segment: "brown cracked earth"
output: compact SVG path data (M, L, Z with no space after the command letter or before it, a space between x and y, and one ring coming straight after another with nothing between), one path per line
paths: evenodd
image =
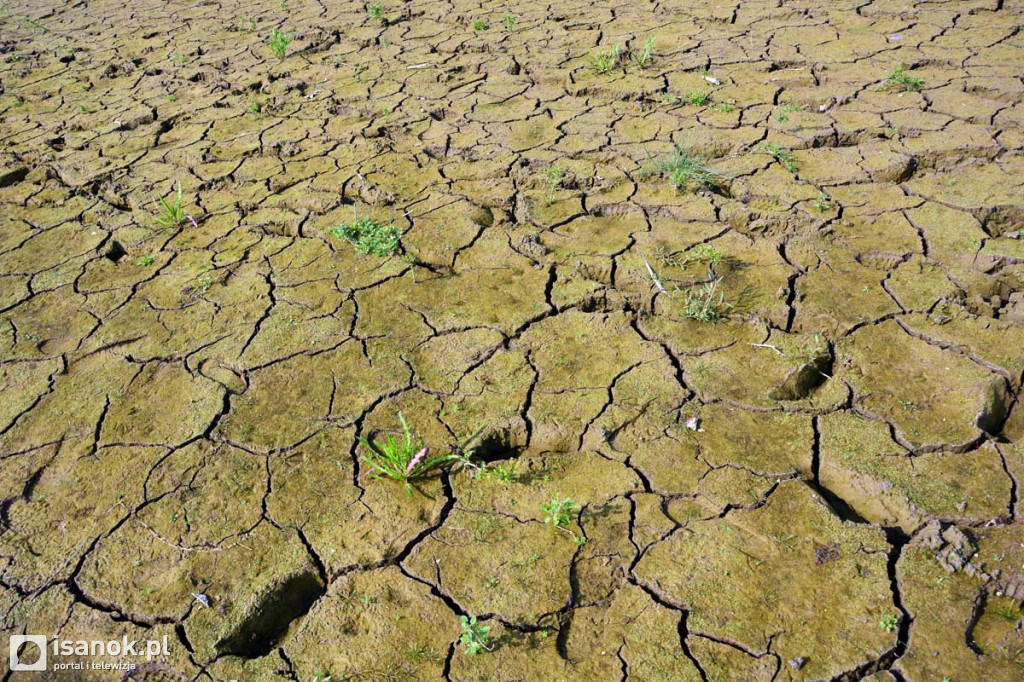
M391 2L376 12L355 1L9 1L0 24L0 206L0 609L6 634L43 633L50 639L168 639L171 652L131 671L9 672L2 679L267 680L516 680L997 682L1024 678L1024 506L1024 409L1018 401L1024 364L1024 4L1019 0L800 2ZM401 484L369 477L357 439L395 429L399 410L438 455L477 432L472 466L446 466L405 492ZM361 254L329 230L357 215L401 229L400 250L390 257ZM677 183L664 163L676 146L710 181ZM489 627L489 652L464 653L459 616ZM562 530L544 523L543 504L570 496L578 506ZM173 199L179 181L187 220L160 226L156 198ZM50 657L51 662L141 662L110 655ZM294 37L281 59L267 45L273 28Z

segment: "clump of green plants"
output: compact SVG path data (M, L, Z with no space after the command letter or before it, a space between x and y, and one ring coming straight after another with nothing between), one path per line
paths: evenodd
M709 281L691 286L684 290L682 302L682 316L687 319L699 322L715 322L725 317L732 308L732 304L725 301L724 295L719 288L721 277L713 277Z
M490 651L494 648L489 643L488 633L492 627L478 624L476 617L468 617L464 615L460 617L460 624L461 632L459 644L464 647L465 654L477 654L483 651Z
M486 30L490 27L485 21L481 19L477 19L472 23L473 30L477 32L481 32Z
M713 265L721 263L724 257L723 251L707 243L702 243L696 245L687 252L686 258L686 262L701 262Z
M503 23L507 32L512 33L516 30L517 24L517 20L516 16L512 13L510 9L507 8L503 17Z
M143 267L147 267L151 265L155 262L155 257L152 253L139 258L136 262L137 266Z
M832 210L831 197L825 191L819 191L818 195L813 203L814 208L818 211L823 213Z
M160 198L157 200L159 205L158 214L155 220L156 224L163 228L176 227L186 220L186 214L183 208L183 201L181 183L177 180L175 199L171 203L165 198Z
M541 172L541 176L545 184L547 190L545 198L545 205L549 206L556 202L556 193L566 176L567 170L556 165L550 165Z
M293 39L291 35L282 32L275 28L272 31L268 40L268 45L273 55L282 60L286 54L288 47Z
M479 467L477 478L495 480L505 484L509 484L516 483L519 479L518 465L515 461L511 462L490 466L485 463Z
M788 114L796 112L802 111L806 108L805 105L788 104L782 106L781 110L776 117L776 121L783 123L789 120Z
M685 94L683 99L687 104L697 106L706 106L710 101L710 97L707 92L700 90L694 90Z
M799 166L792 152L775 143L765 143L760 144L759 149L763 152L772 156L781 163L786 169L792 173L798 172Z
M367 12L371 19L382 24L384 21L383 8L381 4L377 3L368 3L366 7Z
M897 631L900 619L898 615L894 614L884 614L879 622L879 627L885 631L891 633Z
M731 100L730 101L724 102L719 103L714 106L714 110L723 113L731 113L735 111L735 102Z
M400 247L401 231L393 225L384 225L369 216L359 216L352 220L330 228L329 232L336 238L350 242L360 254L382 257L388 257L397 253Z
M671 267L683 268L692 263L696 262L714 265L721 263L724 259L724 252L708 243L701 243L684 252L668 252L660 246L657 252L658 261L664 265Z
M637 52L630 48L629 53L630 58L641 70L648 68L652 62L653 56L654 38L647 38L641 51Z
M590 50L590 63L595 72L600 75L609 73L618 65L620 52L618 43L611 48L606 50Z
M425 662L440 663L442 659L440 652L434 647L427 645L422 645L410 644L408 650L405 655L406 659L414 663L421 663Z
M247 116L252 120L256 120L259 116L262 110L260 104L256 102L253 102L247 107L246 112Z
M411 497L413 493L412 481L425 477L442 465L458 458L455 454L450 453L431 457L427 456L428 449L421 438L417 441L414 440L410 428L400 411L398 415L403 434L401 439L396 439L389 433L383 439L370 441L360 437L358 441L364 447L364 453L361 459L369 468L365 474L375 479L389 478L403 483L407 494Z
M243 16L238 20L237 27L237 31L240 33L246 33L255 31L257 24L256 18Z
M569 528L574 514L581 509L571 498L561 498L555 497L548 503L542 505L541 510L545 515L544 523L551 525L556 529L563 531L572 536L578 547L586 544L586 539L578 535Z
M915 92L920 90L925 82L923 78L912 76L906 69L904 65L901 65L887 76L885 80L879 87L880 90L898 90Z
M653 171L650 167L644 171L645 175L654 172L665 173L677 192L688 188L696 189L713 187L722 174L709 168L705 157L695 153L691 150L675 147L673 151L669 156L658 161L653 166Z
M567 526L571 523L573 514L579 510L579 506L569 497L561 499L555 497L548 503L544 504L541 509L545 516L544 522L557 528L561 528Z

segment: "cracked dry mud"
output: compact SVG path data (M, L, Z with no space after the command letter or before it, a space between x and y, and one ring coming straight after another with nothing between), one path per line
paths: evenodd
M1024 369L1024 5L1019 0L804 2L512 3L384 2L382 21L357 2L203 0L189 3L19 0L0 19L0 207L0 599L5 633L44 633L51 639L169 639L172 653L131 673L134 680L332 680L1007 681L1024 679L1024 531L1019 485L1024 475L1024 409L1018 401ZM394 428L399 410L437 453L483 428L477 453L514 474L476 478L456 467L419 482L410 498L398 484L367 478L356 439ZM328 230L358 213L400 227L402 251L390 259L360 254ZM677 146L703 156L718 175L713 189L694 191L644 170ZM723 317L712 324L687 316L686 295L717 279ZM488 624L493 651L469 656L458 644L460 614ZM569 529L586 543L544 524L541 505L568 496L581 506ZM172 196L179 181L191 221L159 228L154 197ZM120 679L121 672L11 673L3 679ZM588 51L621 45L624 56L611 73L595 74ZM900 64L923 83L919 91L879 87ZM266 39L273 27L295 36L284 59L272 57ZM653 38L654 60L643 70L624 54Z

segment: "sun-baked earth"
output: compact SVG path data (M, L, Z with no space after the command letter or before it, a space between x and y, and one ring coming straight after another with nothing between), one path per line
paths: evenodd
M430 2L274 0L8 2L0 26L0 486L0 608L3 631L75 640L168 638L171 654L138 667L135 680L517 680L999 682L1024 678L1024 408L1018 403L1024 362L1024 4L1020 0L729 2ZM436 455L480 430L475 461L487 474L456 466L418 482L410 498L400 484L369 478L357 438L395 429L399 410ZM395 256L362 255L330 229L359 215L401 229ZM458 641L462 614L489 626L489 651L469 655ZM706 160L708 185L682 181L663 165L677 146L681 162ZM569 496L580 508L564 530L545 523L542 505ZM9 674L3 680L120 679L121 671ZM157 198L173 201L179 181L185 220L161 227ZM294 37L280 59L269 48L273 28ZM52 662L139 660L50 655Z

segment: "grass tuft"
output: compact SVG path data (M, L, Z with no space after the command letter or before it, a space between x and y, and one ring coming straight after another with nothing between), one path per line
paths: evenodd
M411 431L401 412L398 415L403 434L401 440L396 440L391 434L387 434L384 439L371 441L362 438L358 439L365 451L361 460L370 467L365 474L375 478L389 478L403 483L408 495L412 497L412 488L411 481L425 477L441 465L459 458L453 453L431 457L427 456L427 449L422 439L414 441Z
M786 169L792 173L797 173L799 170L799 166L794 156L791 151L784 148L777 144L764 142L759 146L759 150L772 156L781 163Z
M181 182L177 180L175 198L173 203L164 198L158 199L159 209L158 215L155 221L160 227L176 227L185 221L186 215L182 205L183 204Z
M673 186L679 191L689 188L696 189L714 187L721 177L721 173L708 167L706 158L693 152L692 150L675 147L670 155L654 163L653 168L644 169L645 174L661 173L666 175Z
M547 190L545 198L545 205L549 206L556 202L556 193L566 176L567 170L555 165L550 165L543 170L541 174Z
M684 100L687 104L697 106L706 106L710 101L710 97L707 92L700 90L695 90L685 93Z
M336 238L350 242L360 254L382 257L390 257L399 251L401 234L400 230L392 225L384 225L367 216L360 216L352 220L330 228L329 232Z
M654 42L654 38L648 38L645 42L642 50L637 52L630 48L629 53L630 59L642 70L647 68L652 63Z
M920 90L924 83L924 79L919 77L912 76L906 69L904 65L901 65L886 77L886 79L879 88L881 90L898 90L916 92Z
M602 51L600 50L590 50L590 60L591 66L597 74L602 75L611 72L617 65L619 61L619 45L617 44L610 49Z
M286 54L288 47L293 39L291 35L282 32L274 28L268 40L268 45L273 55L282 60Z
M682 306L682 314L685 319L693 320L699 322L714 322L725 317L734 306L730 303L726 302L723 293L719 290L720 276L702 284L694 285L688 288L683 293Z

